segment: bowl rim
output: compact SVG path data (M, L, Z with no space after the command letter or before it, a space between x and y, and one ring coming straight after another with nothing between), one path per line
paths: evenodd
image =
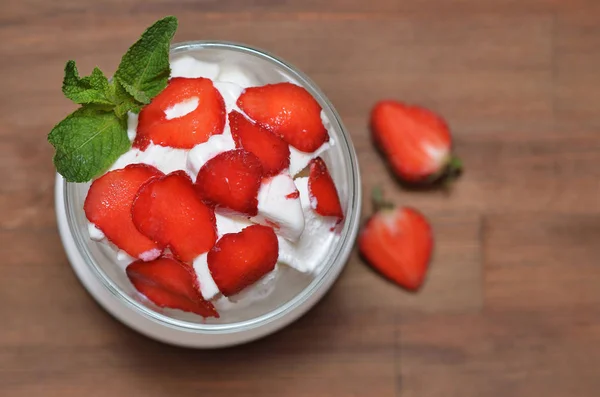
M349 134L345 128L339 115L329 100L313 81L297 68L266 51L240 43L225 41L205 41L201 40L176 43L171 45L170 55L178 54L188 51L206 49L233 51L251 55L275 64L289 74L312 94L334 117L329 120L332 125L340 134L337 141L347 162L348 182L348 205L346 217L335 251L330 254L330 261L305 288L289 300L271 311L247 320L223 324L202 324L177 319L155 311L136 300L124 291L97 265L77 232L78 227L75 223L74 205L69 205L68 187L73 184L61 179L63 186L64 208L70 233L74 238L76 248L87 266L108 292L131 309L156 323L178 330L202 334L225 334L251 330L268 325L280 319L290 312L296 311L303 306L310 297L325 284L331 284L331 280L327 282L330 275L337 276L345 265L354 246L359 226L362 199L360 174L357 155Z

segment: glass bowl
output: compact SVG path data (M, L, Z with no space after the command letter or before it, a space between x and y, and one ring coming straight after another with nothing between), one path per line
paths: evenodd
M337 187L345 215L345 219L324 258L324 262L316 276L308 276L280 264L274 291L265 299L245 306L239 305L223 313L220 319L204 319L195 315L176 310L158 308L140 296L130 283L122 268L115 260L115 252L105 244L90 240L83 204L90 184L67 183L57 174L55 195L57 217L62 240L72 266L85 287L104 308L122 322L145 335L164 342L183 346L205 348L228 346L254 340L282 328L302 315L324 295L336 279L345 265L355 242L359 223L361 203L361 186L357 157L349 136L332 104L311 80L291 65L261 50L234 43L193 41L175 44L171 47L171 60L188 54L201 61L219 62L222 67L240 67L254 76L260 85L285 81L291 81L306 88L320 104L330 125L329 130L333 145L323 156Z

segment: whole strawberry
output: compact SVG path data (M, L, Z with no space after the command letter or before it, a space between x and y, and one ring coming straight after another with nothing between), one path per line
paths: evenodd
M437 181L443 178L453 179L460 174L462 167L461 161L452 154L452 138L446 122L439 116L430 110L417 106L390 100L385 100L377 103L371 111L371 128L373 140L385 155L393 171L401 180L411 183L429 183Z
M373 198L376 210L364 226L359 236L358 244L361 255L366 259L373 268L392 281L409 290L415 290L419 289L425 278L433 248L433 241L432 230L427 220L419 211L408 207L395 207L390 204L383 202L381 190L377 189L373 192Z

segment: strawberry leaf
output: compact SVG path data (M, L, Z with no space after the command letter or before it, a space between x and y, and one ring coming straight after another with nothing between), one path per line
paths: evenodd
M48 136L48 140L54 147L56 151L53 160L57 170L68 182L86 182L98 176L105 171L115 162L117 158L128 150L131 144L127 136L127 125L126 118L118 118L114 112L91 107L84 106L71 114L55 126Z

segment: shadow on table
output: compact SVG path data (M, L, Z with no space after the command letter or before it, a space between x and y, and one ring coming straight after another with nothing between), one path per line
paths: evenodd
M344 274L322 301L301 318L284 329L263 339L243 345L215 350L196 350L164 345L130 331L123 332L124 341L120 342L119 363L127 366L132 383L152 391L151 395L185 395L198 392L219 396L239 395L252 396L376 395L382 397L393 395L397 384L395 369L395 310L389 306L378 304L377 297L366 302L363 294L357 293L356 289L364 288L354 273L351 277L347 272L363 272L368 275L361 267L353 267Z
M235 392L250 387L256 392L270 392L274 381L278 388L292 387L284 385L286 379L294 379L295 383L304 376L315 377L315 372L324 362L318 362L320 356L325 358L327 368L344 359L336 353L349 347L347 343L339 340L339 327L344 325L344 319L330 315L337 312L336 308L341 297L334 293L330 293L304 316L284 329L262 339L242 345L214 350L201 350L181 348L160 343L130 331L132 337L123 347L126 351L120 353L128 356L127 361L135 370L132 376L142 376L146 382L151 382L153 388L164 388L164 393L172 393L175 389L184 392L198 391L207 392Z

